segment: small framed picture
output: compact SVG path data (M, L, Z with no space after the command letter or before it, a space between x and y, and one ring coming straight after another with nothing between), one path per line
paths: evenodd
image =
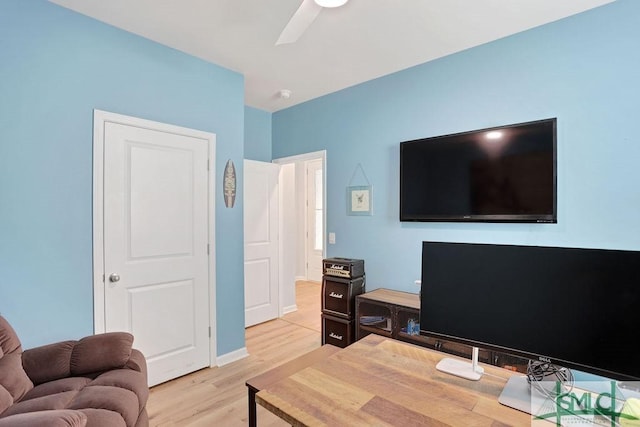
M353 186L347 187L347 215L364 216L368 216L372 215L372 187L370 186Z

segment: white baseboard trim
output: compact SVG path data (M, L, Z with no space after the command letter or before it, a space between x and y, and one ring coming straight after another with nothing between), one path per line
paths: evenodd
M295 276L295 281L307 281L306 276Z
M283 307L282 312L283 315L297 311L298 309L296 304L293 305L285 307Z
M217 357L216 361L218 366L223 366L230 363L243 359L249 355L245 346L242 348L223 355Z

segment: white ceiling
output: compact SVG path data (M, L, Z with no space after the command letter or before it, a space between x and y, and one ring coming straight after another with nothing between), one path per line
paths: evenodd
M249 106L272 112L369 80L572 15L615 0L351 0L342 8L324 9L296 43L276 46L279 34L303 0L49 0L54 3L240 73L245 76L245 103ZM281 88L292 92L290 99L279 98Z

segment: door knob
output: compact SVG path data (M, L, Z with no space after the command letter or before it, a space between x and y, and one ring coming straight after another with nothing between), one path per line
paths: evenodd
M111 273L109 277L109 281L113 283L118 282L120 280L120 276L116 273Z

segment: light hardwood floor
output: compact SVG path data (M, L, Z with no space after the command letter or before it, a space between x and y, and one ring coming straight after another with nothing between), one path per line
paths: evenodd
M296 282L296 303L298 311L288 314L281 318L245 329L246 345L249 356L243 359L224 366L202 370L152 388L147 407L151 426L244 426L248 424L246 380L321 346L321 284L312 282ZM288 424L258 405L257 417L260 426L271 427L287 426Z

